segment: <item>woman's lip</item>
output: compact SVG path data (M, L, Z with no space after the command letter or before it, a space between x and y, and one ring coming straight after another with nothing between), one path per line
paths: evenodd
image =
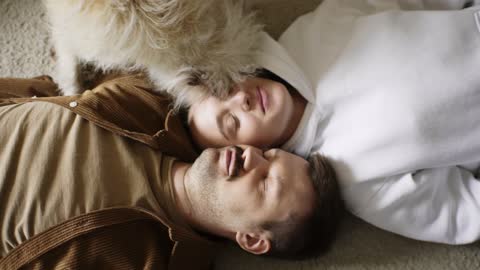
M257 92L259 96L259 99L262 110L264 113L265 114L268 108L267 96L265 92L264 92L262 88L258 87L257 88Z

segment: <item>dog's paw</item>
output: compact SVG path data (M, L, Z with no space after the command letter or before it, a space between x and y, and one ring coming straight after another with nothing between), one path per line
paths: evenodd
M81 88L79 84L78 83L74 83L68 82L69 83L58 81L57 84L58 84L60 93L65 96L77 95L77 94L81 93Z
M56 74L54 75L54 79L57 84L59 88L59 92L63 95L67 96L71 95L75 95L80 93L82 89L79 76L80 74L77 67L73 65L73 68L69 67L72 71L66 73L67 69L60 65L57 68Z

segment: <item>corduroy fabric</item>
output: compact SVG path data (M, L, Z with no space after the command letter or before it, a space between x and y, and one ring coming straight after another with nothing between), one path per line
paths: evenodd
M46 76L35 79L0 79L0 106L17 103L34 102L50 102L64 107L99 126L119 135L124 136L143 143L155 149L161 150L165 154L190 162L194 160L198 154L195 150L191 141L178 116L170 108L171 98L151 92L151 86L143 75L130 75L117 78L101 84L92 90L88 90L79 95L71 96L55 96L57 92L57 86Z
M46 231L32 238L15 249L0 261L0 269L158 269L208 269L210 265L209 257L212 253L212 244L194 235L181 232L182 242L170 242L171 233L176 234L175 229L164 220L153 214L137 208L113 208L94 212L73 218ZM178 249L184 251L179 253Z
M139 208L122 207L101 210L78 216L55 226L42 233L38 234L21 244L0 260L0 269L209 269L214 247L213 243L184 228L170 223L166 218ZM39 77L34 79L0 79L0 105L17 104L28 102L51 102L66 108L95 124L114 133L143 143L166 154L188 161L194 160L197 155L182 124L169 108L170 100L166 97L152 93L149 86L141 75L120 77L102 84L92 90L76 96L54 96L58 93L56 86L48 76Z

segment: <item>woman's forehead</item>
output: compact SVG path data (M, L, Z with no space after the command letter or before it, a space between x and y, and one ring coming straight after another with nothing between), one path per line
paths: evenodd
M188 114L188 125L194 128L208 131L209 130L216 128L216 122L219 117L226 111L225 106L213 97L210 97L202 101L194 104L190 108Z

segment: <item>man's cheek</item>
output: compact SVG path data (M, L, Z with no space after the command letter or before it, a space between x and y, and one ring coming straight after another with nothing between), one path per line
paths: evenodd
M244 209L248 199L248 197L244 196L243 196L238 192L240 188L241 187L235 187L233 191L227 196L224 196L224 202L225 206L229 207L231 214L236 216L241 215L244 211Z

